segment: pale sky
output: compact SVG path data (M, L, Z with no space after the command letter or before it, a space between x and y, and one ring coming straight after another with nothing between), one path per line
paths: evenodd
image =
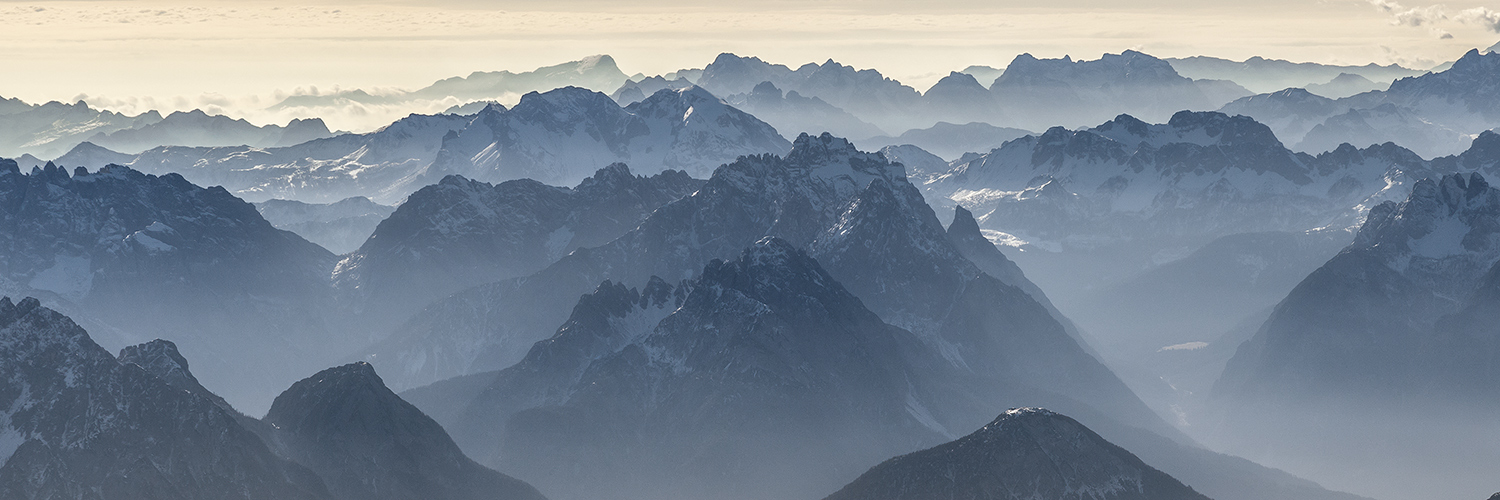
M262 122L283 120L254 113L289 92L343 88L420 88L438 79L480 71L524 71L600 53L612 54L626 73L655 74L708 64L717 53L729 51L793 66L832 59L861 68L873 68L923 91L947 72L975 64L1003 67L1018 53L1091 59L1132 48L1162 57L1206 55L1238 59L1254 56L1341 64L1396 63L1424 69L1499 41L1500 16L1484 2L1413 3L1383 0L1271 1L1260 2L1151 0L1132 2L1108 1L740 1L724 5L661 0L628 3L582 0L541 2L460 0L397 2L331 1L315 6L273 1L224 2L141 0L38 2L0 0L0 63L6 69L0 95L35 102L89 97L90 102L130 112L211 107Z

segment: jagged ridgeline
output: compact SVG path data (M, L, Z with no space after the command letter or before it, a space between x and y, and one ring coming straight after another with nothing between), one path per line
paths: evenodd
M523 482L481 466L466 457L438 424L386 388L369 364L357 363L325 370L299 382L279 396L264 422L245 416L199 383L173 342L158 340L125 348L117 359L95 343L80 326L31 297L16 303L0 297L0 409L0 497L8 499L162 499L325 500L341 499L545 500L537 490Z
M1438 481L1455 492L1490 487L1481 481L1493 468L1491 443L1500 437L1492 425L1500 391L1494 383L1500 372L1500 333L1497 329L1500 249L1500 193L1478 173L1449 175L1417 182L1407 200L1374 206L1352 244L1304 279L1278 305L1252 338L1239 347L1216 384L1212 401L1221 429L1214 440L1255 460L1277 455L1288 466L1311 469L1322 464L1359 460L1367 470L1394 477L1388 480L1360 472L1331 470L1323 474L1342 484L1365 484L1414 496L1433 489ZM1417 457L1432 464L1421 482L1393 478ZM1421 414L1421 425L1413 425L1410 412Z
M219 187L201 188L174 174L151 176L126 167L110 166L91 172L80 168L71 173L50 164L22 175L14 162L0 159L0 281L9 289L38 295L113 332L105 341L112 349L158 336L176 339L187 354L216 369L204 373L205 382L259 412L269 403L276 387L291 383L293 374L313 371L349 348L330 323L329 311L337 310L328 277L337 260L334 254L291 233L274 228L250 205Z
M799 137L788 156L749 156L721 167L693 194L654 210L637 228L602 246L577 250L535 274L454 294L421 312L369 359L395 360L405 376L426 377L436 363L456 377L402 393L445 426L475 459L533 482L556 498L783 498L826 494L880 460L951 440L955 429L977 428L1010 406L1035 404L1064 409L1177 476L1227 498L1342 498L1305 481L1194 447L1151 412L1081 344L1036 288L991 243L987 249L971 216L945 229L898 165L827 134ZM484 365L510 356L515 360L486 372Z

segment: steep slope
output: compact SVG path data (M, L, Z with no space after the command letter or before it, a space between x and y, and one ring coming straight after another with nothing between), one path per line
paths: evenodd
M389 390L369 364L361 362L324 370L297 383L279 396L264 420L274 428L272 440L284 455L323 476L336 499L395 499L424 498L443 500L495 499L500 500L544 500L543 496L528 484L481 466L465 456L438 424Z
M490 450L490 461L540 483L563 498L585 498L608 492L624 498L771 498L815 491L849 467L942 436L922 409L931 390L919 391L938 361L925 357L913 335L884 324L803 252L782 240L766 237L731 262L712 261L700 277L685 285L680 306L670 309L654 305L670 303L664 283L652 284L638 306L624 300L627 312L616 321L589 320L599 314L581 302L574 318L550 340L538 344L522 363L504 371L465 412L463 431L499 438L487 447L472 439L468 448ZM589 301L614 302L621 292L606 285ZM663 318L653 325L630 317ZM580 367L578 354L590 355Z
M1179 244L1193 249L1213 238L1237 232L1308 229L1333 224L1352 225L1355 215L1349 207L1405 195L1399 191L1430 172L1431 165L1409 151L1388 143L1361 149L1346 147L1314 157L1287 150L1268 127L1246 117L1213 113L1179 112L1168 123L1152 126L1125 114L1092 129L1072 131L1056 127L1043 134L1015 140L987 154L954 164L953 169L924 186L930 195L974 209L984 227L1010 234L1030 244L1055 250L1088 249L1105 242L1136 241L1156 247L1145 255Z
M238 404L263 408L273 395L264 388L283 379L287 370L309 370L332 350L348 349L325 326L332 290L326 278L336 262L331 253L291 233L275 229L251 206L220 188L203 189L174 174L158 177L115 165L92 172L79 168L73 175L51 165L24 175L0 162L0 263L0 274L31 289L46 290L77 304L78 309L138 338L174 337L188 354L216 367L205 380Z
M0 387L0 448L0 497L22 499L77 498L331 499L322 482L312 472L276 457L254 433L240 426L232 415L205 398L173 386L133 365L117 361L67 318L28 298L14 305L9 298L0 298Z
M1420 383L1425 371L1406 357L1408 353L1422 351L1423 331L1431 329L1438 318L1457 311L1457 298L1468 296L1500 256L1500 190L1494 189L1478 174L1444 176L1440 181L1426 180L1417 183L1410 198L1399 205L1390 201L1374 208L1352 244L1292 290L1260 332L1236 354L1218 387L1227 394L1252 399L1271 397L1295 404L1305 398L1347 401L1373 397L1380 401L1394 397L1439 396Z
M1036 386L1109 407L1122 418L1167 432L1161 422L1140 404L1108 370L1087 354L1038 300L1012 285L989 276L963 257L899 166L876 154L859 152L849 142L826 135L801 137L786 158L765 155L745 158L721 168L697 193L657 209L640 226L606 245L575 252L531 277L474 288L438 302L418 314L378 351L374 359L411 359L438 350L456 358L423 367L445 377L500 368L521 357L522 350L564 322L569 311L561 308L606 279L626 283L646 283L652 275L674 281L695 275L705 261L736 255L741 248L771 234L805 248L885 321L912 332L953 363L1015 385ZM1057 370L1074 370L1074 376L1051 377Z
M932 116L958 123L982 122L989 121L999 123L1011 121L1002 116L995 95L984 85L973 76L964 73L952 72L947 76L943 77L925 92L922 97L926 113Z
M1500 437L1485 421L1493 411L1493 385L1475 378L1492 374L1496 344L1492 328L1465 329L1462 318L1466 303L1483 302L1485 276L1500 258L1500 193L1476 173L1419 181L1409 199L1399 204L1388 202L1374 208L1352 244L1296 285L1252 338L1239 347L1214 389L1213 405L1223 423L1216 438L1223 446L1358 492L1384 492L1394 498L1470 495L1489 487L1476 479L1495 464L1488 456ZM1418 427L1381 410L1394 407L1422 408L1424 424ZM1363 456L1361 470L1348 470L1337 465ZM1388 437L1377 443L1363 440L1374 432ZM1244 409L1254 408L1265 415L1248 419Z
M237 413L227 401L205 388L190 371L188 362L179 352L176 345L170 341L157 339L150 342L126 347L121 350L116 358L121 364L134 365L172 387L190 393L208 400L217 406L233 414Z
M703 183L680 171L667 171L649 177L633 175L625 164L614 164L599 170L572 189L549 186L530 180L509 181L496 185L450 176L415 193L381 224L360 248L342 260L334 272L334 282L350 299L361 324L382 333L431 301L477 285L534 273L578 248L601 245L631 230L659 207L692 193ZM408 368L423 361L405 358L388 361ZM410 387L404 371L394 378L399 389Z
M312 204L289 200L269 200L255 204L258 211L276 228L292 232L337 254L346 254L358 249L374 231L379 223L394 212L395 207L377 204L365 197L352 197L329 204Z
M1204 500L1208 498L1168 475L1144 463L1133 454L1109 442L1071 418L1038 408L1011 409L984 427L960 439L933 448L893 458L875 467L824 500L920 500L942 498L972 500L1097 498L1155 500Z
M741 155L784 152L789 144L770 126L752 116L730 106L702 89L663 90L642 101L622 108L604 94L575 87L567 87L539 94L526 94L516 106L505 112L492 109L479 113L468 126L443 142L443 149L431 166L422 173L423 182L435 182L445 175L455 174L490 182L525 178L551 184L573 184L610 163L625 162L647 174L669 169L682 169L693 175L706 176L712 169Z

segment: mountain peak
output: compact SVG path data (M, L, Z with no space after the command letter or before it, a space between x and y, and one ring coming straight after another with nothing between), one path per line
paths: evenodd
M156 339L147 343L124 347L116 358L122 363L138 365L167 382L175 387L179 385L175 380L191 381L195 386L198 382L190 372L188 361L182 356L173 342L161 339Z
M876 466L826 500L869 500L893 498L960 498L986 500L1017 498L1100 498L1150 500L1204 500L1208 499L1170 476L1144 463L1131 453L1107 441L1072 418L1040 408L1017 408L1004 412L991 423L969 435L943 445L893 458Z
M768 236L759 240L743 251L740 261L757 266L773 266L783 264L790 260L800 257L807 257L798 248L780 237Z
M1386 202L1371 209L1352 246L1376 250L1396 271L1405 271L1416 259L1429 260L1461 259L1470 262L1465 266L1446 265L1450 268L1465 267L1488 268L1500 255L1500 189L1492 188L1480 173L1446 175L1437 180L1423 179L1414 185L1410 197L1402 203Z

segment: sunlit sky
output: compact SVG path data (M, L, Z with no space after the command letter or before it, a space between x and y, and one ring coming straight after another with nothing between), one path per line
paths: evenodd
M841 0L705 2L646 0L637 2L551 1L328 2L317 6L274 1L202 2L145 0L34 2L0 0L0 63L6 68L0 95L35 102L87 98L93 103L131 112L214 106L227 111L263 108L287 93L349 89L417 89L438 79L480 71L523 71L601 53L612 54L626 73L655 74L708 64L717 53L728 51L790 65L834 59L860 68L875 68L922 91L948 72L974 64L1002 67L1023 51L1041 57L1091 58L1132 48L1162 57L1206 55L1237 59L1253 56L1342 64L1393 63L1424 69L1499 41L1500 16L1482 2L1466 1L1435 4L1366 0L1178 1L861 1Z

